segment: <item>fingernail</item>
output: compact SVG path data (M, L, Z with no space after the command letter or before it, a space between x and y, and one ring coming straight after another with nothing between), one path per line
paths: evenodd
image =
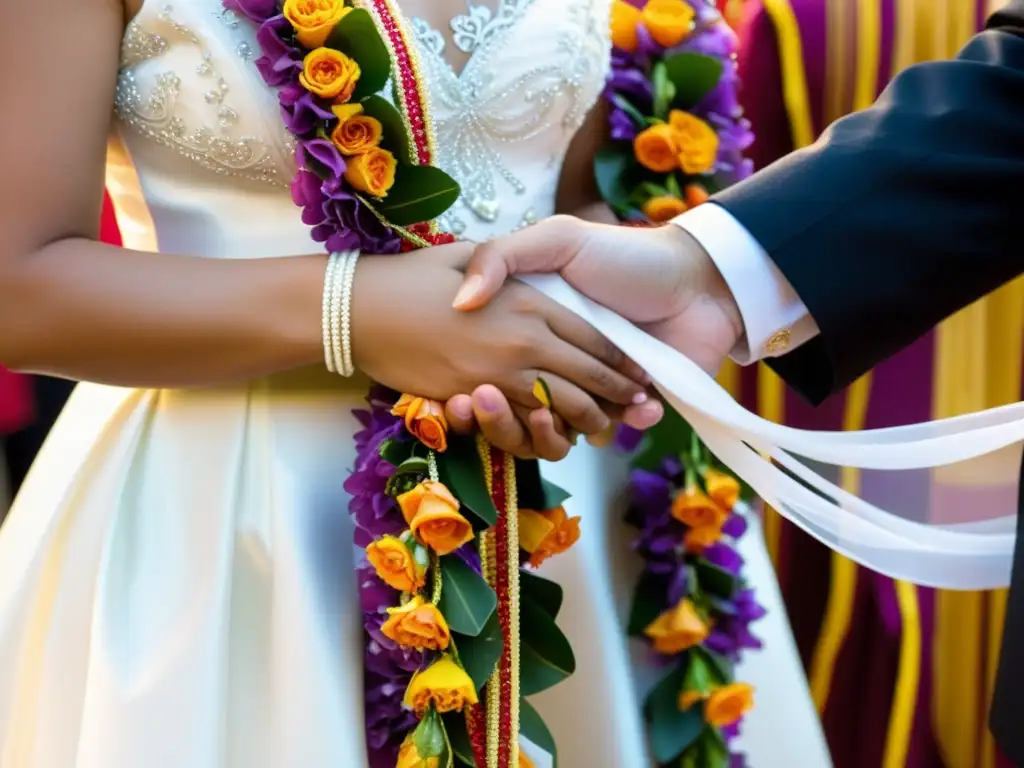
M633 404L638 405L642 404L648 401L649 397L646 392L640 392L633 396L632 400Z
M459 419L469 420L473 417L471 399L467 396L457 396L448 401L448 407Z
M498 412L500 407L500 403L497 395L493 392L486 390L477 394L476 398L479 406L484 411L492 414Z
M453 302L453 307L459 309L469 302L476 294L482 282L482 277L478 275L474 275L467 278L459 289Z

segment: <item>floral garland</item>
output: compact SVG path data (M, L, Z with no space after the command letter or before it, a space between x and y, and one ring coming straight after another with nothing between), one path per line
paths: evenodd
M481 768L527 768L533 764L520 747L520 737L556 758L556 746L544 723L524 698L564 680L576 669L572 649L555 622L562 600L561 587L523 570L569 548L579 537L579 518L568 518L561 506L568 494L540 479L537 462L518 462L480 442L448 434L443 404L374 386L368 398L369 410L355 412L364 427L356 436L357 466L346 482L358 546L366 550L358 575L365 634L365 715L367 750L372 768L438 768L458 763ZM331 252L352 249L385 255L455 240L438 229L434 221L458 199L460 188L447 174L431 165L434 144L429 105L420 84L419 64L402 19L390 0L222 0L225 8L241 13L258 26L259 70L267 84L277 90L284 123L296 141L297 172L290 189L313 238ZM394 100L381 95L390 82Z
M734 544L746 531L738 481L717 465L691 429L672 411L660 425L644 435L622 427L615 442L634 454L627 521L641 532L633 545L646 565L635 591L628 633L646 640L653 655L669 669L644 702L651 748L658 765L720 767L743 765L743 756L729 751L744 714L753 706L753 688L735 680L733 668L744 650L761 647L748 625L765 614L741 576L743 561ZM713 193L750 175L753 164L742 156L753 137L737 100L736 38L712 3L691 0L614 0L611 19L612 67L604 96L611 104L609 121L611 141L595 158L595 173L604 199L627 224L658 225L705 201Z

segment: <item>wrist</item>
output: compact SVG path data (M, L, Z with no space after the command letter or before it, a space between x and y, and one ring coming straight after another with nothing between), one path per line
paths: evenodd
M668 225L658 228L665 234L676 271L671 275L673 299L676 314L680 314L697 304L718 313L723 332L729 335L730 348L736 346L744 338L745 332L743 320L738 303L723 275L710 255L697 239L680 226Z

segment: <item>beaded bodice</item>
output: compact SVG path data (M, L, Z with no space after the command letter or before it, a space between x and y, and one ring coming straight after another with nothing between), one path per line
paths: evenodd
M119 142L113 142L107 174L128 244L138 247L226 257L292 254L316 250L287 189L295 170L293 145L281 121L274 93L264 85L253 63L259 54L250 22L223 9L221 0L148 0L125 33L116 101ZM459 74L444 59L445 37L422 21L411 20L432 105L438 141L438 163L461 183L463 195L444 223L449 230L476 240L502 234L552 214L562 161L569 142L600 93L608 67L608 0L497 0L496 9L468 0L468 12L452 20L452 42L471 56Z

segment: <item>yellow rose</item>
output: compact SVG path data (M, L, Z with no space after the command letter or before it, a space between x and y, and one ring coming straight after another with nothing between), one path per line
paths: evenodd
M459 503L443 483L429 481L424 481L411 490L399 496L397 500L403 514L413 533L426 545L440 555L447 555L474 538L472 526L459 511Z
M641 13L642 21L653 39L659 44L665 47L671 47L677 45L691 33L694 27L695 10L684 0L648 0Z
M693 528L699 528L712 526L721 528L728 516L728 511L724 509L695 485L689 485L676 495L673 501L671 513L674 518Z
M679 166L688 174L701 174L713 169L717 156L719 141L717 133L707 122L683 110L671 110L669 117L669 125L674 134L677 148Z
M714 525L700 526L702 527L691 528L687 531L684 537L684 547L687 551L695 553L700 553L707 547L715 543L721 538L722 532L721 527Z
M690 207L695 207L707 201L710 197L706 189L699 184L693 183L686 185L684 193L686 204Z
M634 141L634 152L637 159L644 167L656 172L667 173L676 169L679 164L679 149L676 133L669 124L657 124L646 129L637 135Z
M640 21L641 14L639 9L624 0L615 0L611 8L610 19L611 39L614 46L628 52L633 52L638 45L637 25Z
M413 740L413 734L409 733L406 737L401 747L396 764L396 768L439 768L440 764L439 758L433 757L426 759L422 758L417 749Z
M403 606L388 609L389 617L380 628L383 634L401 646L421 650L446 651L450 642L450 633L449 628L442 614L433 603L425 601L422 596L417 595Z
M687 204L679 198L672 195L663 195L650 198L643 206L642 210L650 221L658 223L669 221L687 210Z
M740 498L740 483L732 476L713 469L709 469L703 474L708 494L717 505L730 512Z
M301 85L316 96L339 103L347 102L355 89L362 72L357 63L341 52L321 47L312 51L305 56L303 63L303 71L298 75Z
M285 0L282 10L283 14L295 30L297 38L302 45L311 50L323 46L334 27L352 8L346 7L343 0Z
M394 184L396 167L395 157L387 150L378 147L371 149L365 153L348 159L344 176L351 186L357 190L368 194L376 198L383 198Z
M644 629L644 634L653 641L654 649L663 654L676 654L703 642L709 634L709 629L689 599L684 598L674 607L664 612Z
M542 512L525 509L518 510L518 523L521 548L531 555L529 563L532 567L537 568L548 558L566 551L580 539L580 517L568 518L562 506Z
M447 434L448 426L443 405L436 401L403 394L392 409L391 413L404 419L406 429L421 442L429 448L438 452L444 452L447 447Z
M412 551L400 540L391 536L386 536L373 542L366 548L367 558L379 577L390 586L402 592L413 592L422 588L425 583L426 566L417 562Z
M733 683L716 689L712 692L705 705L705 720L714 727L724 727L735 723L754 706L753 696L754 690L751 685L744 683Z
M424 671L415 673L407 688L404 698L404 704L421 716L432 703L439 713L462 710L466 704L478 704L477 692L470 677L453 659L446 655L433 663Z
M383 131L381 123L376 119L367 115L354 115L336 125L331 134L331 140L343 155L349 156L362 154L379 145Z

